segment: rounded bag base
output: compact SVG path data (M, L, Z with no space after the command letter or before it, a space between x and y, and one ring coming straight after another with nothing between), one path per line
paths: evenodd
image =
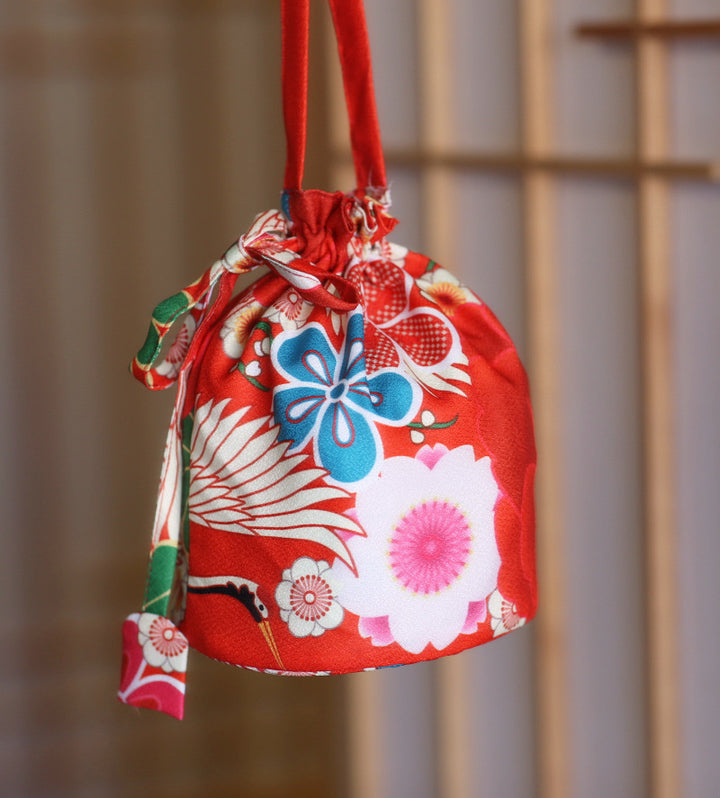
M536 604L533 486L535 454L527 380L511 340L487 306L436 262L383 241L363 247L342 274L365 299L362 307L346 315L307 302L276 274L267 275L237 297L209 331L193 366L183 413L185 468L190 485L186 507L189 572L186 614L180 626L193 648L217 660L270 673L307 675L356 672L413 663L458 653L519 627L534 615Z

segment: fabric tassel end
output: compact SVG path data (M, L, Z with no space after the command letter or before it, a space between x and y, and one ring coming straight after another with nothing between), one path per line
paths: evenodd
M163 712L180 720L183 718L188 647L186 636L167 618L153 613L135 613L127 617L123 625L123 657L121 681L117 697L121 702L132 706L149 708Z

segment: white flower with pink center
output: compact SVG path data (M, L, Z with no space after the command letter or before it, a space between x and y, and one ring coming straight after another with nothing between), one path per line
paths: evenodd
M412 508L400 518L390 538L387 555L393 575L403 586L416 594L435 594L450 587L468 564L472 545L471 530L464 512L456 505L447 500L431 498Z
M491 618L491 626L493 630L493 635L498 636L506 633L525 625L526 619L518 614L516 605L503 597L499 590L495 590L488 600L488 608Z
M144 613L139 615L137 623L138 627L138 641L142 647L144 660L151 666L160 668L167 673L185 671L188 649L187 639L169 619L152 613Z
M282 580L276 589L275 598L279 607L282 620L286 622L291 633L296 637L320 636L326 631L338 627L342 621L344 614L342 606L336 601L337 588L327 562L314 560L308 557L301 557L295 561L292 567L283 571Z
M346 610L360 616L360 632L375 629L379 634L372 639L377 646L394 641L406 650L417 655L430 643L439 651L450 645L460 634L472 632L485 611L485 600L496 587L500 561L494 530L494 507L499 494L488 456L476 461L471 445L449 450L440 444L432 449L425 445L415 458L397 457L386 459L378 476L358 493L356 508L359 523L366 530L366 537L354 536L346 542L358 569L356 575L343 563L337 561L331 570L341 586L337 599Z

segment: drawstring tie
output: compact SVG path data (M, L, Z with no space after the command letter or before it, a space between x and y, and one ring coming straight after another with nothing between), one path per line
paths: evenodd
M209 325L222 313L232 296L233 288L238 277L265 265L294 288L306 301L343 314L360 305L361 299L355 286L342 275L330 270L338 265L328 261L319 265L297 251L313 253L319 249L320 240L326 233L309 234L305 225L295 226L282 211L270 210L258 216L247 233L242 236L198 279L181 291L163 301L154 309L145 342L131 364L131 373L151 390L166 389L175 383L184 364L191 362L200 325ZM395 222L386 212L388 205L386 195L380 199L344 195L340 204L342 223L347 232L348 242L355 238L364 243L372 243L382 238ZM172 346L163 353L170 331L182 317L183 323ZM348 253L339 252L343 267L348 259ZM334 288L332 292L326 287L328 283Z

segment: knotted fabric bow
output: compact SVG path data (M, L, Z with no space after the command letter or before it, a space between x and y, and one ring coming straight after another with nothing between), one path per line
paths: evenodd
M326 237L323 232L308 235L308 229L303 225L296 231L286 215L276 209L258 215L247 233L239 238L203 275L184 289L158 304L152 314L151 322L144 344L131 363L131 373L151 390L162 390L174 384L184 363L192 361L196 333L200 326L209 326L222 313L232 296L233 288L238 277L265 264L309 302L339 312L349 312L362 301L356 289L344 276L331 270L335 264L314 262L303 254L317 250L318 239ZM348 241L354 237L365 243L374 242L394 226L395 221L384 212L388 203L367 197L361 199L352 195L343 195L341 219ZM183 323L171 348L166 346L171 330L181 318ZM336 289L333 293L326 287L328 283Z

